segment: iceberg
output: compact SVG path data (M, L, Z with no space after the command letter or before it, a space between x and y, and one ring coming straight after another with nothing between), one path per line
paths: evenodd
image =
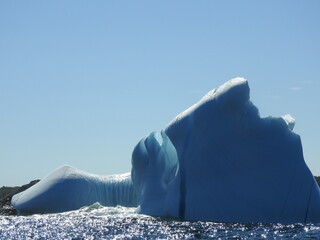
M320 194L318 186L304 160L300 136L292 132L295 122L291 116L261 118L258 110L250 100L250 91L247 80L240 78L236 78L229 81L220 87L209 92L197 103L177 116L161 133L153 133L139 142L135 148L132 157L132 178L137 194L140 213L162 216L170 216L185 220L197 221L243 222L286 223L311 222L320 222Z
M250 100L250 91L247 79L235 78L208 93L198 102L177 116L161 131L151 133L140 140L133 150L131 162L132 166L131 173L108 176L100 176L87 173L68 166L58 168L38 183L25 191L12 197L12 204L17 210L19 214L50 213L68 211L98 202L105 206L136 206L139 213L157 216L166 216L192 221L287 223L320 222L320 190L304 160L300 136L292 132L295 124L294 118L289 115L278 117L260 117L258 109Z
M115 206L120 205L130 207L137 207L137 201L133 184L131 180L130 173L117 175L101 176L82 171L67 165L63 165L55 170L39 182L26 190L13 196L11 203L17 210L18 215L26 215L38 213L55 213L69 211L78 209L84 206L88 206L98 202L105 206Z

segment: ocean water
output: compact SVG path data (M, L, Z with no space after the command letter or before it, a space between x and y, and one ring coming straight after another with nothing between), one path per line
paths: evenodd
M320 239L320 224L293 224L289 225L275 224L244 224L236 223L232 224L208 222L186 222L169 219L148 216L135 213L135 208L115 207L104 207L97 204L74 211L57 214L50 214L26 216L0 216L0 239L72 239L76 240L85 239Z

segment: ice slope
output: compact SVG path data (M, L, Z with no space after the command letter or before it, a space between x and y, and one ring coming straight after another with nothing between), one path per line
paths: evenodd
M137 200L133 188L130 173L118 175L100 176L84 172L70 166L65 165L55 170L35 185L21 193L14 195L11 204L16 208L19 215L25 215L37 213L55 213L78 209L84 206L90 205L96 202L100 202L102 205L109 206L114 206L119 205L133 207L137 206Z
M132 157L132 178L137 192L140 212L145 214L176 217L186 220L197 220L227 222L262 222L271 223L320 222L320 196L319 189L313 177L304 160L300 137L292 131L295 121L291 116L261 118L257 109L250 100L250 93L248 82L242 78L236 78L231 80L220 87L211 91L196 104L180 114L160 133L152 133L140 141L135 148Z

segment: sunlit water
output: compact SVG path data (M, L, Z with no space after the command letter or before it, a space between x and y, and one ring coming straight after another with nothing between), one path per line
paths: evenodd
M18 216L0 217L0 239L88 239L320 239L320 224L316 225L312 224L294 224L290 225L272 224L230 224L207 222L184 222L171 219L158 218L137 214L134 208L114 207L103 207L98 204L75 211L58 214L36 215L24 217Z

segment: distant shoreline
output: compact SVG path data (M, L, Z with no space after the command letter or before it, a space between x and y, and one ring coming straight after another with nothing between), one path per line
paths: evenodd
M12 196L27 189L35 184L41 180L34 180L29 183L21 186L10 187L4 186L0 188L0 216L3 215L1 216L17 215L17 213L15 209L11 206L11 202ZM319 188L320 186L320 176L315 176L315 179L318 184Z
M12 196L27 189L40 181L41 180L34 180L29 183L21 186L9 187L4 186L0 188L0 216L2 215L6 216L11 215L17 215L16 209L13 208L11 204L11 202Z

